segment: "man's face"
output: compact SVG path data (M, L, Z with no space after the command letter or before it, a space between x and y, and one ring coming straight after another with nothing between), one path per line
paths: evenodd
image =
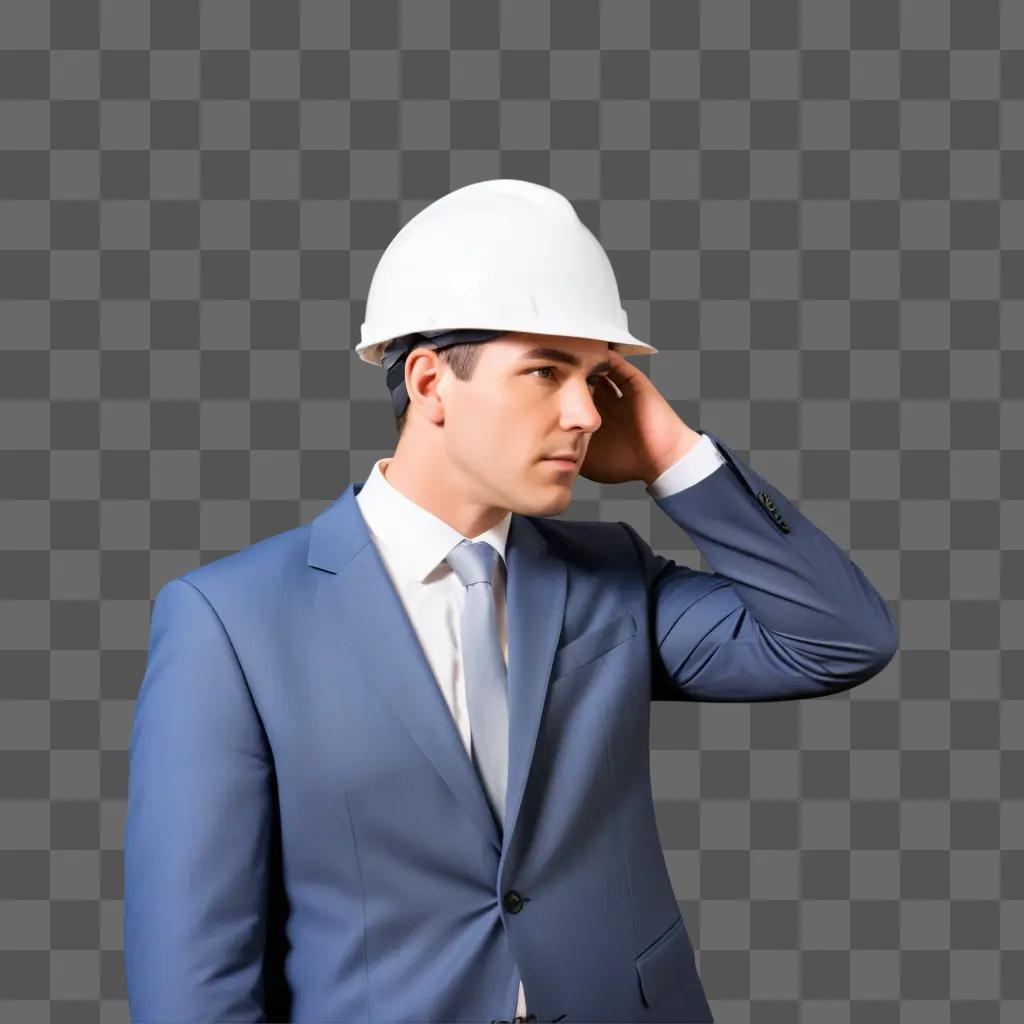
M445 403L444 437L449 459L463 475L479 483L479 499L523 514L550 515L564 510L570 504L572 485L579 473L591 436L603 422L593 399L598 389L609 387L597 378L607 372L609 343L592 339L514 332L482 344L475 371L470 381L459 381L449 369L444 387ZM551 461L550 456L571 452L578 459L573 466ZM536 348L549 350L549 354L535 353Z

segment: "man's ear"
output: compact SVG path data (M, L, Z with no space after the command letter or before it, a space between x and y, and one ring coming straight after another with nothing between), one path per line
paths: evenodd
M436 351L425 347L413 349L406 358L405 376L406 388L410 398L410 405L413 404L413 395L416 380L432 382L437 396L443 401L448 386L447 381L446 367ZM438 420L443 411L436 403L430 402L431 409L436 409L436 414L429 416L433 420Z

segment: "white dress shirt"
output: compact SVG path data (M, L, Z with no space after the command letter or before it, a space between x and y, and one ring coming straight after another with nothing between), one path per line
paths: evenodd
M377 460L355 500L418 638L434 676L450 710L468 754L472 752L470 724L461 659L460 620L466 589L444 558L464 539L489 542L501 557L496 560L492 581L500 643L506 666L508 661L505 595L505 547L511 519L510 511L494 526L473 538L464 538L458 531L404 495L385 478L389 457ZM656 498L677 492L700 481L726 461L711 440L704 434L694 447L644 489ZM520 978L517 1005L513 1016L527 1016L524 986Z

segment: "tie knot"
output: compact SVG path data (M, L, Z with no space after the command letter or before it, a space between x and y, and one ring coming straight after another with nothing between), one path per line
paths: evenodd
M463 540L449 553L445 560L451 567L466 588L474 583L486 582L491 583L498 552L488 543Z

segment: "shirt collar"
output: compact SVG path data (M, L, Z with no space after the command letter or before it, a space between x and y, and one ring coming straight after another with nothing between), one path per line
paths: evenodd
M400 563L420 582L424 582L458 543L465 539L487 542L497 551L503 562L512 513L508 512L498 523L474 538L466 538L451 526L407 497L389 482L383 471L392 459L383 458L376 461L366 481L356 497L360 510L375 541L399 557Z

